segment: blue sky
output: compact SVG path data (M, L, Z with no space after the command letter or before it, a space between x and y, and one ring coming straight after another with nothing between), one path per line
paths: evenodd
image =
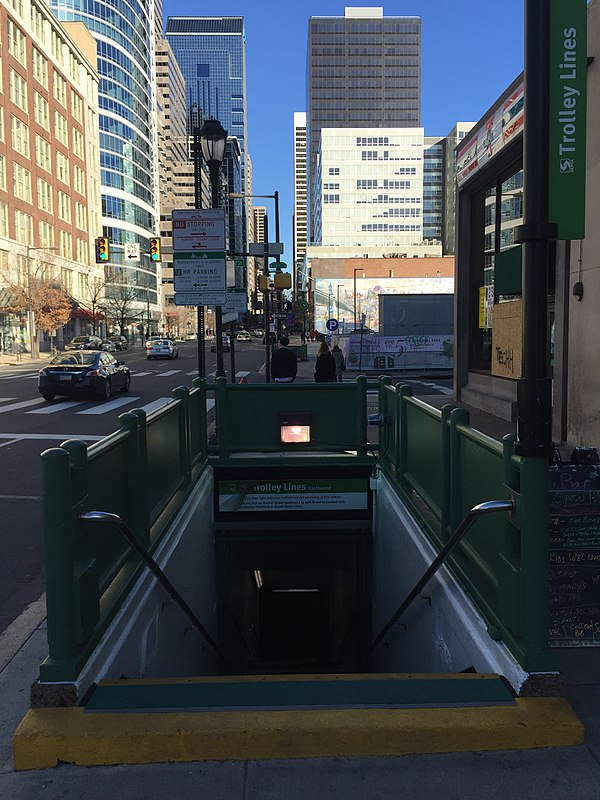
M383 5L384 15L416 15L422 18L422 125L427 136L446 135L456 121L477 121L523 68L523 0L503 0L497 3L486 0L410 0L406 2L368 3L320 0L223 0L217 5L186 0L164 0L163 15L244 15L246 32L248 111L249 118L248 145L253 164L253 191L258 194L271 194L279 190L281 237L285 244L284 262L292 263L291 219L293 210L293 112L305 110L306 44L309 16L344 16L344 6ZM254 201L266 204L273 230L272 200Z

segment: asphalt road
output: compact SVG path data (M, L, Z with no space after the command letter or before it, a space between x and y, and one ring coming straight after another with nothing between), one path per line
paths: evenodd
M51 404L43 400L37 390L38 365L0 366L0 547L0 634L31 603L38 599L44 590L41 496L40 453L70 438L82 439L90 444L118 429L118 415L135 408L143 408L148 412L170 401L173 388L190 385L197 373L198 354L196 341L178 342L179 358L171 360L146 360L145 349L139 347L115 354L118 359L126 362L132 373L131 390L126 394L117 392L107 401L82 397L73 399L57 397ZM259 338L247 343L235 343L235 383L244 377L249 383L264 382L265 348ZM410 381L415 395L450 393L450 380L429 381L424 378ZM216 353L211 353L209 340L206 344L206 377L210 384L216 372ZM231 355L224 353L224 368L231 381ZM312 380L312 366L305 370L304 380ZM207 405L209 412L214 404L209 394Z
M189 386L197 373L197 342L180 342L178 359L148 361L141 347L114 354L117 358L126 362L132 373L131 391L126 394L117 392L107 401L82 397L73 399L57 397L51 404L43 400L37 390L38 365L0 366L0 532L0 634L31 603L39 598L44 589L40 453L70 438L81 439L91 444L117 429L119 415L134 408L143 408L148 412L168 402L173 389L181 385ZM264 380L265 349L260 339L247 343L237 343L235 347L237 383L243 375L250 382ZM216 371L216 354L210 352L210 342L206 344L206 373L209 381ZM224 367L230 377L230 353L224 353Z

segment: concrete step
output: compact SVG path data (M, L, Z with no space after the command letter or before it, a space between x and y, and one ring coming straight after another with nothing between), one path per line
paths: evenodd
M454 675L310 675L256 676L104 681L93 691L85 707L31 709L20 725L12 742L16 769L40 769L64 762L85 765L130 764L208 760L243 760L348 756L377 756L533 748L582 744L584 728L563 698L517 698L499 675L470 673Z

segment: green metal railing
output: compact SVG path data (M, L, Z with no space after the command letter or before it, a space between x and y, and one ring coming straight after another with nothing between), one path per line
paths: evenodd
M523 667L530 672L555 669L554 657L548 645L549 494L548 489L548 464L544 459L515 457L513 435L504 436L502 444L471 428L467 411L449 404L438 410L413 397L409 386L392 386L389 378L382 378L380 384L380 411L385 421L380 433L380 465L436 547L442 549L470 509L485 501L504 497L515 501L516 513L510 517L486 517L476 522L449 560L451 567L488 622L489 634L504 641Z
M143 545L153 551L207 463L206 430L206 388L204 380L196 379L191 390L184 387L173 390L173 401L147 415L140 409L119 416L120 429L89 448L84 441L70 440L41 454L42 466L49 656L40 669L41 679L49 681L74 680L142 569L139 561L116 528L108 526L99 531L88 523L79 523L78 515L87 511L108 510L122 518Z
M87 511L106 511L120 516L144 547L153 552L208 462L223 465L235 454L235 465L267 464L274 454L281 465L288 451L294 464L294 446L287 451L280 444L279 416L297 412L311 415L311 442L301 463L323 463L323 452L336 454L336 463L374 461L367 451L367 380L361 376L352 384L228 384L220 378L215 385L217 445L207 447L206 384L197 378L190 390L179 387L168 405L147 415L140 409L120 416L120 430L88 448L84 442L69 441L42 454L49 655L41 670L42 681L69 681L75 679L140 573L139 561L115 528L94 529L78 518ZM471 507L492 499L514 499L516 512L509 519L491 518L476 522L449 559L451 567L488 622L491 636L503 639L525 670L538 672L555 668L548 642L548 468L543 459L515 457L512 436L500 443L472 429L466 412L449 404L439 411L411 396L410 388L392 386L390 379L381 378L379 404L384 423L380 430L378 463L437 549L441 551Z
M225 459L233 452L278 452L282 450L279 424L281 415L299 412L310 414L311 442L302 446L302 451L355 452L358 457L365 457L367 452L367 379L360 375L355 382L335 384L228 384L224 377L216 380L216 415L219 458Z

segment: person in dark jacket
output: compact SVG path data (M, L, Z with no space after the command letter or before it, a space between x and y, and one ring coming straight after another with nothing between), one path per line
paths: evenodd
M279 340L280 346L272 355L271 362L271 376L274 382L279 383L286 383L294 381L297 373L297 361L296 354L289 347L289 339L283 335Z
M326 342L322 342L317 355L315 370L315 382L334 382L336 379L336 365L333 357Z

